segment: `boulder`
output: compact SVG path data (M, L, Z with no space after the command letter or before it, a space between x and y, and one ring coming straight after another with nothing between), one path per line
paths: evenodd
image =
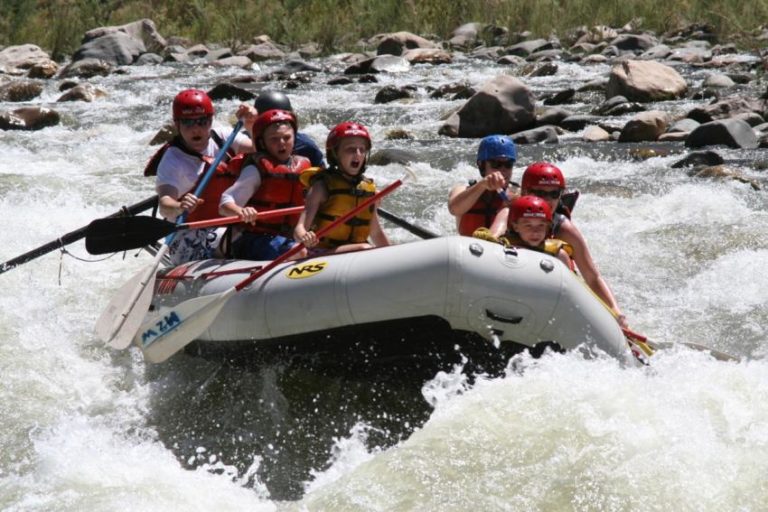
M237 55L246 57L254 62L258 62L275 59L282 59L286 57L286 54L272 42L266 42L264 43L251 45L243 50L237 52Z
M676 99L684 96L688 89L686 82L678 72L669 66L652 61L626 60L612 68L609 79L606 94L606 99L621 94L631 101L650 102Z
M42 93L43 87L40 83L29 80L15 80L0 86L0 101L7 102L24 102L29 101L37 97Z
M453 62L453 58L451 54L444 50L437 48L418 48L405 51L401 56L411 64L449 64Z
M595 125L586 126L582 135L582 140L589 142L605 142L611 140L611 134L607 131L600 127Z
M0 129L5 130L39 130L46 127L57 125L60 121L60 114L54 110L42 107L24 107L6 113L0 114Z
M688 154L687 156L671 165L672 168L678 168L696 166L712 166L719 165L724 163L724 158L715 151L707 150L705 151L695 151Z
M131 38L141 42L146 51L161 54L163 53L167 45L165 38L159 34L153 21L149 19L144 19L119 26L111 26L95 28L86 32L82 41L83 44L110 34L121 33L126 35Z
M763 106L762 102L752 99L736 97L733 97L701 107L697 107L691 110L687 113L687 117L695 120L701 123L707 123L716 120L728 118L741 113L762 112Z
M517 132L511 136L513 140L516 144L554 143L558 143L559 141L557 127L550 125L546 125L523 131Z
M412 162L418 161L418 156L413 152L405 150L392 148L387 148L375 152L369 157L368 162L369 165L376 165L383 166L393 163L401 165L406 165Z
M402 57L389 55L383 55L373 58L371 58L348 67L344 72L345 75L352 74L361 74L387 72L388 73L398 73L407 72L411 66L409 62Z
M68 78L73 77L90 78L94 76L108 76L112 71L112 65L103 60L90 58L72 62L63 68L59 74L59 78Z
M107 93L103 90L96 87L88 83L83 83L69 89L61 96L57 100L57 102L82 101L87 102L91 102L98 98L107 96Z
M619 137L619 142L634 142L653 141L657 140L659 136L665 132L669 124L670 119L668 113L660 111L648 111L639 113L624 126Z
M724 119L705 123L693 130L686 139L685 146L694 148L712 145L725 145L732 148L751 149L757 148L759 144L758 138L750 125L744 121L736 119Z
M584 129L587 125L594 124L599 124L602 118L597 116L582 114L574 114L562 120L559 125L563 128L569 131L578 131Z
M731 78L724 74L716 73L712 73L707 76L703 82L702 86L709 88L726 88L734 86L735 82Z
M418 48L438 48L436 44L422 37L406 31L403 31L376 36L373 37L380 40L377 47L376 55L391 55L400 56L407 50Z
M140 39L136 39L122 32L114 32L91 40L81 45L72 57L72 61L75 62L85 59L96 59L105 61L113 65L128 65L133 64L139 56L147 51L143 43Z
M52 61L50 56L38 46L33 44L24 44L6 47L0 50L0 67L4 67L8 69L29 69L39 64Z
M502 75L494 78L488 82L456 112L450 116L440 130L442 135L474 138L498 133L503 134L513 133L531 127L535 120L534 106L535 99L531 90L522 81L507 75Z
M569 88L543 97L543 104L548 106L555 105L559 105L569 103L573 100L576 90Z
M412 94L407 87L400 87L393 85L388 85L377 92L374 101L375 104L389 103L398 100L412 97Z
M451 37L448 42L451 47L466 50L476 47L479 42L479 35L483 27L482 23L472 22L461 25L452 32Z
M207 93L211 100L216 101L226 99L237 99L241 101L249 101L255 99L256 95L250 91L234 85L230 83L221 83L216 85L211 89Z

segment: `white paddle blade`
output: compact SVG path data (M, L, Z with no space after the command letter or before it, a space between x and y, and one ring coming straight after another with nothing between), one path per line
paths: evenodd
M167 245L156 254L153 263L137 274L124 284L113 297L96 322L95 329L97 336L112 347L121 350L127 348L145 316L151 303L156 274L163 257L167 251Z
M170 308L163 307L146 322L142 326L134 338L134 342L142 349L145 359L153 363L159 363L165 361L203 333L212 324L227 301L237 290L233 287L223 293L190 299Z

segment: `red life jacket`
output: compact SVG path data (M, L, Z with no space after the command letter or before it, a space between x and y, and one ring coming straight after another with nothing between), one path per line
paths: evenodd
M475 230L481 227L490 228L496 215L504 206L503 199L495 192L485 191L474 205L461 217L458 230L460 235L467 236L472 236Z
M242 167L249 165L256 165L261 177L261 184L247 204L258 210L271 210L304 205L304 191L299 179L301 172L312 166L307 158L297 155L292 155L288 165L277 163L271 158L261 153L247 155ZM254 233L277 234L291 237L300 215L296 214L258 221L252 225L246 224L245 229Z
M186 221L191 222L211 219L221 217L218 211L221 194L236 181L239 176L243 160L245 155L236 155L230 147L200 197L205 202L187 216ZM195 156L204 162L203 170L190 190L182 191L177 199L178 200L186 194L194 192L215 158L188 149L180 136L176 136L170 142L165 144L151 157L144 170L144 176L156 176L160 161L169 148L175 147L187 154ZM218 148L222 147L224 142L218 134L212 130L211 136Z

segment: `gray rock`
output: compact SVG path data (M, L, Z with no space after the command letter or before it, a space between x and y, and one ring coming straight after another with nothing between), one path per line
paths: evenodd
M37 97L42 93L43 87L40 83L29 80L15 80L0 86L0 101L9 102L24 102L29 101Z
M732 148L751 149L757 148L759 144L756 134L750 125L744 121L736 119L724 119L702 124L691 132L686 140L685 145L692 148L702 147L710 145L725 145Z
M515 133L511 136L516 144L554 143L559 143L558 133L556 127L549 125L547 125Z
M143 53L147 51L142 41L133 38L125 33L119 32L114 32L89 41L82 45L75 53L71 59L75 62L85 59L96 59L105 61L113 65L130 65Z
M24 107L6 113L0 114L0 129L5 130L27 130L32 131L59 124L60 120L59 113L51 109L40 107Z
M531 127L535 120L534 105L535 99L529 88L519 80L507 75L500 75L489 81L456 112L451 115L439 131L441 135L464 137L481 137L492 134L501 133L511 133Z
M707 150L705 151L695 151L688 154L683 159L679 160L671 165L672 168L678 168L696 166L711 166L723 164L725 160L716 151Z
M419 161L418 156L414 153L410 151L392 148L387 148L375 152L369 157L368 164L382 166L394 163L402 165L406 165L410 163Z
M389 103L398 100L413 97L410 91L403 87L399 87L392 85L388 85L377 92L374 101L375 104Z
M587 125L594 124L599 124L602 117L582 114L578 114L567 117L560 122L560 126L566 130L575 132L584 129Z

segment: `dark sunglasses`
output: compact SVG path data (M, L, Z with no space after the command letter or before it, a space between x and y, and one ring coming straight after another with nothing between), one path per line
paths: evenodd
M203 127L209 125L213 119L209 116L203 116L205 117L194 118L190 119L186 118L179 119L179 121L182 126L189 127L195 126L195 125Z
M527 190L528 194L536 196L543 199L560 199L562 192L562 190L553 190L549 191L533 189Z
M514 162L510 160L500 161L492 160L488 160L488 163L491 168L498 169L504 168L511 169L513 166Z

